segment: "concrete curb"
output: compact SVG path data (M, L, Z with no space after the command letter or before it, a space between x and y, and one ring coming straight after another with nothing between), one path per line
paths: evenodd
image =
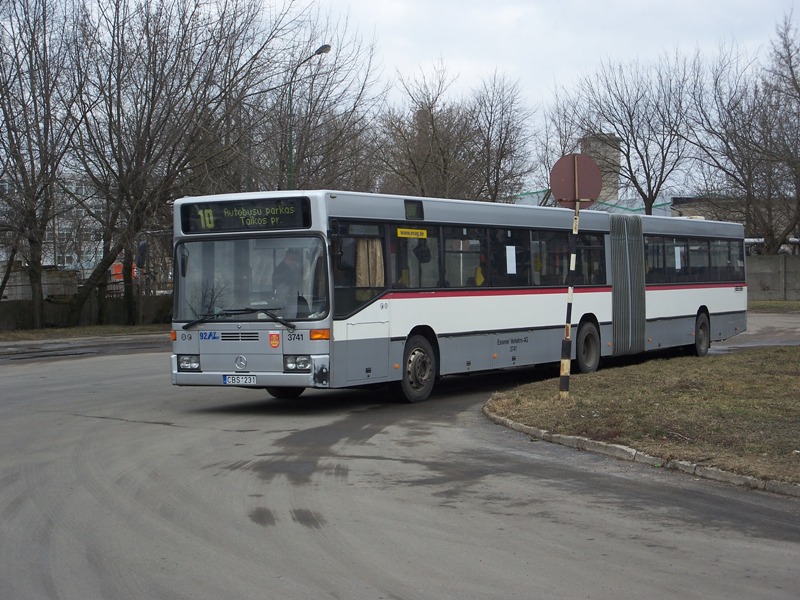
M571 436L551 433L549 431L521 424L493 413L484 405L483 412L490 420L513 430L541 440L608 456L615 458L678 471L697 477L744 487L800 498L800 485L779 481L765 480L733 473L680 460L670 460L665 463L663 459L645 454L627 446L605 443L579 436Z

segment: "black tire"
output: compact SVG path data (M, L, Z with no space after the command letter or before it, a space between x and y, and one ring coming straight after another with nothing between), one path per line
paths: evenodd
M405 346L403 360L403 373L400 386L403 395L408 402L420 402L428 399L433 389L437 374L436 356L433 348L428 339L420 335L416 335L408 339Z
M694 334L695 340L694 347L694 354L699 357L703 357L708 353L710 346L710 325L708 316L704 313L699 313L696 319Z
M576 340L576 360L579 373L591 373L596 371L599 366L601 354L600 337L599 332L594 323L588 321L581 324L578 330L578 334Z
M305 388L303 387L267 387L266 391L272 396L279 399L294 399L299 397L304 392Z

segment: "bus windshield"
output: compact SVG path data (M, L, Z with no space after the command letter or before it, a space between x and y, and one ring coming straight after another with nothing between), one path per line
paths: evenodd
M329 310L326 260L323 241L317 237L291 238L251 238L193 241L180 242L176 247L176 263L174 320L198 323L211 320L265 320L282 322L298 320L314 320L324 318Z

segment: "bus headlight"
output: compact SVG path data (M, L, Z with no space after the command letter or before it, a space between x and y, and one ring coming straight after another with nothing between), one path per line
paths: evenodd
M180 371L200 371L200 357L197 355L178 355L178 367Z
M308 355L286 355L284 358L284 372L311 372L311 357Z

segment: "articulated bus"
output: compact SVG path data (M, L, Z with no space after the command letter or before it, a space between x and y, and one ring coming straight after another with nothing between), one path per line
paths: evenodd
M743 227L738 224L678 218L622 215L582 210L578 237L571 240L574 212L566 209L322 190L245 193L182 198L174 203L174 288L172 384L183 386L231 386L264 389L277 398L296 398L307 388L333 388L393 384L409 402L427 399L438 377L555 362L561 358L569 283L574 286L572 306L573 358L580 373L596 371L602 358L684 346L702 357L712 343L745 331L747 299ZM577 262L568 283L572 241Z

